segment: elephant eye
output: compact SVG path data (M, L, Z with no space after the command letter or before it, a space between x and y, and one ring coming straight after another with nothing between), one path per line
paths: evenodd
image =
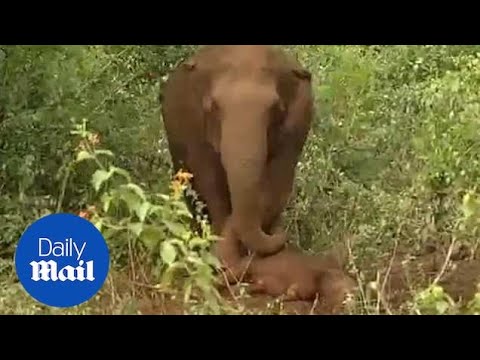
M285 114L286 108L284 101L280 99L277 99L272 105L271 110L273 114L277 116L281 116Z
M218 108L218 104L216 100L212 96L208 95L203 98L203 108L207 113L211 113L215 112Z

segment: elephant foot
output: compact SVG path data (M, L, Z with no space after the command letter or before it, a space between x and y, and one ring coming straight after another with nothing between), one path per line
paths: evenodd
M233 284L242 281L246 273L250 260L248 253L234 232L232 226L226 226L221 236L213 246L213 255L220 261L221 267L222 275L228 284Z

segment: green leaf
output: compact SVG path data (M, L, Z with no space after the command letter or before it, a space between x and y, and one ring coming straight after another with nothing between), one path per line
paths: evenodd
M113 174L113 172L111 171L107 171L100 169L93 174L91 182L96 192L97 191L98 192L103 183L109 179Z
M167 267L165 271L158 271L158 274L161 275L161 281L162 285L166 286L170 286L172 282L173 278L175 274L176 267L174 266L170 267ZM162 269L162 266L160 265L159 264L159 268ZM161 264L161 262L159 262L157 263Z
M216 268L220 269L222 266L220 260L216 257L210 252L205 252L204 254L203 252L202 258L205 263L215 267Z
M464 215L466 218L470 218L474 216L479 217L480 217L480 200L471 192L469 192L464 195L462 204L462 208Z
M196 247L202 247L208 245L208 240L198 237L194 237L196 238L191 239L188 244L189 244L189 248L192 249Z
M165 208L163 206L157 205L151 205L150 208L150 214L156 214L160 216L161 217L163 217L164 211L165 213Z
M480 292L478 292L474 297L468 304L467 306L468 310L468 313L472 315L480 315Z
M137 214L143 203L140 197L135 193L131 191L126 187L123 186L118 189L116 193L117 193L120 198L124 201L128 208L131 213L133 213Z
M167 241L173 245L176 245L182 253L183 255L187 255L188 251L188 250L185 243L183 241L176 239L170 239Z
M128 229L134 234L138 237L142 232L143 228L143 224L139 222L135 222L137 223L129 223L128 225Z
M141 239L142 241L149 250L149 251L153 251L158 248L159 244L161 243L164 238L164 234L159 228L152 226L145 226L141 234Z
M101 200L103 204L103 211L107 213L108 212L110 208L111 202L113 198L111 195L111 194L104 193L101 198Z
M443 297L444 293L444 291L442 287L436 285L431 288L431 293L434 299L439 299Z
M169 231L175 236L180 238L184 238L183 237L187 231L183 225L179 223L168 221L170 220L163 220L163 222Z
M103 223L102 219L99 219L93 223L96 228L101 232L103 227Z
M449 307L449 304L445 301L438 301L436 304L436 310L438 314L445 314L447 311Z
M175 247L170 242L166 241L164 241L161 246L161 250L160 254L162 259L165 263L169 265L173 264L176 259L177 255L177 251Z
M84 150L81 150L77 155L76 162L80 162L89 159L93 159L94 157L93 155L88 152Z
M211 234L208 236L208 240L211 242L215 242L222 241L223 238L221 236L213 234Z
M112 166L110 169L113 173L116 173L126 178L129 182L131 181L129 173L125 170L121 168L115 167Z
M114 156L113 152L109 150L101 149L97 149L96 151L95 149L95 154L98 155L106 155L112 157Z
M187 260L188 262L197 266L201 266L203 263L201 257L200 259L196 253L191 253L188 257L187 255Z
M169 196L165 194L158 194L157 196L161 199L165 201L169 201L170 200L170 196Z
M184 202L180 201L176 201L172 202L172 205L176 207L175 213L176 215L181 217L183 216L189 218L193 218L193 216L191 212L189 210L187 206Z
M102 233L105 239L109 239L115 237L118 231L117 229L109 228L104 228Z
M175 275L183 270L185 270L185 266L184 263L180 262L177 261L168 266L168 264L166 267L164 272L163 270L162 279L162 285L166 285L166 286L170 285ZM160 260L159 263L161 263Z
M133 183L128 183L127 185L123 185L127 188L131 190L139 196L142 200L146 201L146 197L144 192L142 188L141 188L137 185Z
M151 206L152 205L148 202L145 202L140 205L140 206L135 208L135 212L137 216L141 222L144 222L149 210Z

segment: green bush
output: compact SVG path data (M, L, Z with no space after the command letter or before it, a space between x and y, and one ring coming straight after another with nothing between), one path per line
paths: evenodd
M90 129L101 134L102 141L107 147L115 150L121 165L131 171L136 177L157 187L166 185L170 175L168 171L169 159L161 134L162 130L158 97L160 92L159 84L170 68L192 50L188 47L176 46L143 47L139 46L9 46L2 49L5 56L1 64L0 99L1 118L0 125L0 180L2 184L0 206L9 219L3 227L9 227L12 221L19 221L18 228L0 234L0 245L15 242L25 225L39 214L28 209L33 205L38 209L74 211L84 207L93 194L88 188L88 178L80 176L89 167L79 169L77 174L71 174L68 166L72 161L75 151L70 133L73 125L85 118L89 119ZM26 222L22 220L26 210L29 215ZM13 202L18 211L10 207Z

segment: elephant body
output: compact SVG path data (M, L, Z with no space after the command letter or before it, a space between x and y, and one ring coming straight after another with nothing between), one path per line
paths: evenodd
M204 46L174 70L167 81L163 92L162 115L175 172L182 169L193 174L192 186L206 204L213 231L218 235L223 231L227 218L231 218L233 230L247 250L266 256L280 251L286 243L286 237L280 226L280 218L292 191L296 165L309 132L313 115L313 98L311 86L311 75L293 58L274 46L234 45Z

